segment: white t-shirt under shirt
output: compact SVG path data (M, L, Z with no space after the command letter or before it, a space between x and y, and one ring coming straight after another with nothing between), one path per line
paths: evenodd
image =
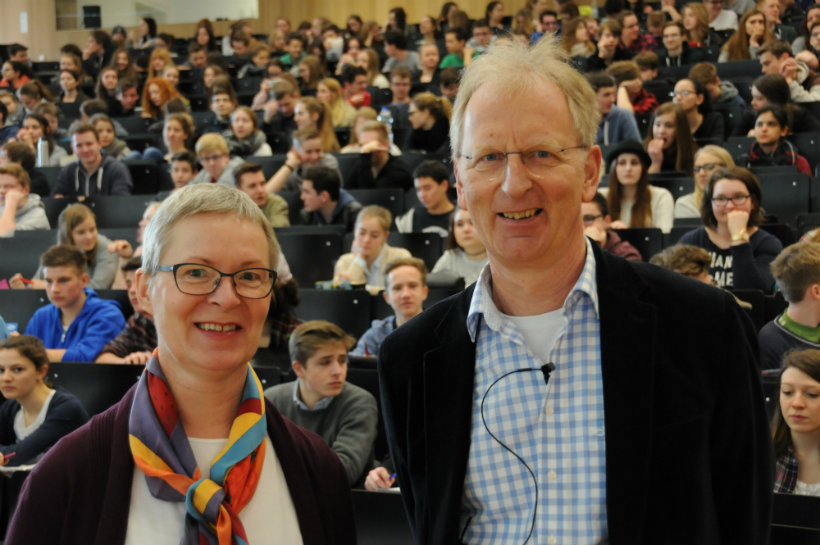
M533 355L544 363L548 363L551 351L566 326L563 307L559 309L538 315L528 316L513 316L502 314L506 320L510 321L516 325L524 339L529 350Z
M265 458L259 482L253 498L239 514L250 544L302 544L302 538L295 510L282 468L269 437L265 437ZM153 497L148 487L145 474L135 466L133 477L126 540L126 545L156 544L178 545L183 534L186 510L184 502L168 502ZM227 439L189 439L194 455L204 477L209 477L211 462L227 442Z

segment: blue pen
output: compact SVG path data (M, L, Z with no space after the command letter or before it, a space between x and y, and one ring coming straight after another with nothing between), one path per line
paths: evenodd
M389 480L391 480L391 481L395 479L397 475L397 473L392 473L394 474L390 475Z

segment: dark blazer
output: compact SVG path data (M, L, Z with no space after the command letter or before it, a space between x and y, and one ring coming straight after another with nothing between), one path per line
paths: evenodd
M654 266L626 261L596 249L606 430L607 516L609 544L659 544L768 543L773 467L773 455L757 368L757 344L751 323L728 294ZM382 407L389 445L410 524L417 543L444 544L459 542L459 517L470 444L475 355L465 324L474 286L434 306L396 330L382 344L379 360Z

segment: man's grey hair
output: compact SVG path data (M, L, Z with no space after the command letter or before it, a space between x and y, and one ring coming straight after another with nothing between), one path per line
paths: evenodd
M454 107L450 129L450 135L453 160L457 159L461 154L462 133L467 105L472 96L481 86L490 82L497 94L499 107L510 108L513 116L515 105L513 99L522 91L542 88L545 80L557 85L566 97L574 125L582 145L593 146L600 117L594 92L584 76L571 65L569 57L560 47L557 38L546 36L530 48L514 40L502 40L490 47L488 51L473 61L463 74Z
M150 278L156 274L164 250L169 242L175 226L184 219L202 213L213 213L224 214L257 223L265 235L270 255L270 268L275 269L279 260L280 248L269 222L257 204L245 193L237 189L218 184L193 184L184 187L176 191L162 203L146 227L143 239L143 247L142 268ZM223 250L230 253L230 247Z

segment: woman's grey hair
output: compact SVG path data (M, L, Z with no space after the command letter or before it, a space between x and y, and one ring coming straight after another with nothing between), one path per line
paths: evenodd
M203 213L214 213L230 215L257 223L264 233L268 244L270 259L270 268L276 269L279 260L280 248L269 222L257 204L245 193L237 189L217 184L192 184L179 189L163 202L149 222L144 232L143 245L142 269L150 278L156 274L164 249L168 244L175 225L186 218ZM225 248L226 253L231 248Z
M546 36L530 48L514 40L500 40L474 61L465 71L460 83L459 90L455 103L450 130L453 160L457 159L461 154L462 133L467 105L473 94L486 82L491 82L498 95L499 108L511 103L511 99L523 91L541 88L545 80L557 85L566 97L574 125L582 145L593 146L600 117L596 104L596 96L586 78L573 67L567 54L560 47L557 38Z

